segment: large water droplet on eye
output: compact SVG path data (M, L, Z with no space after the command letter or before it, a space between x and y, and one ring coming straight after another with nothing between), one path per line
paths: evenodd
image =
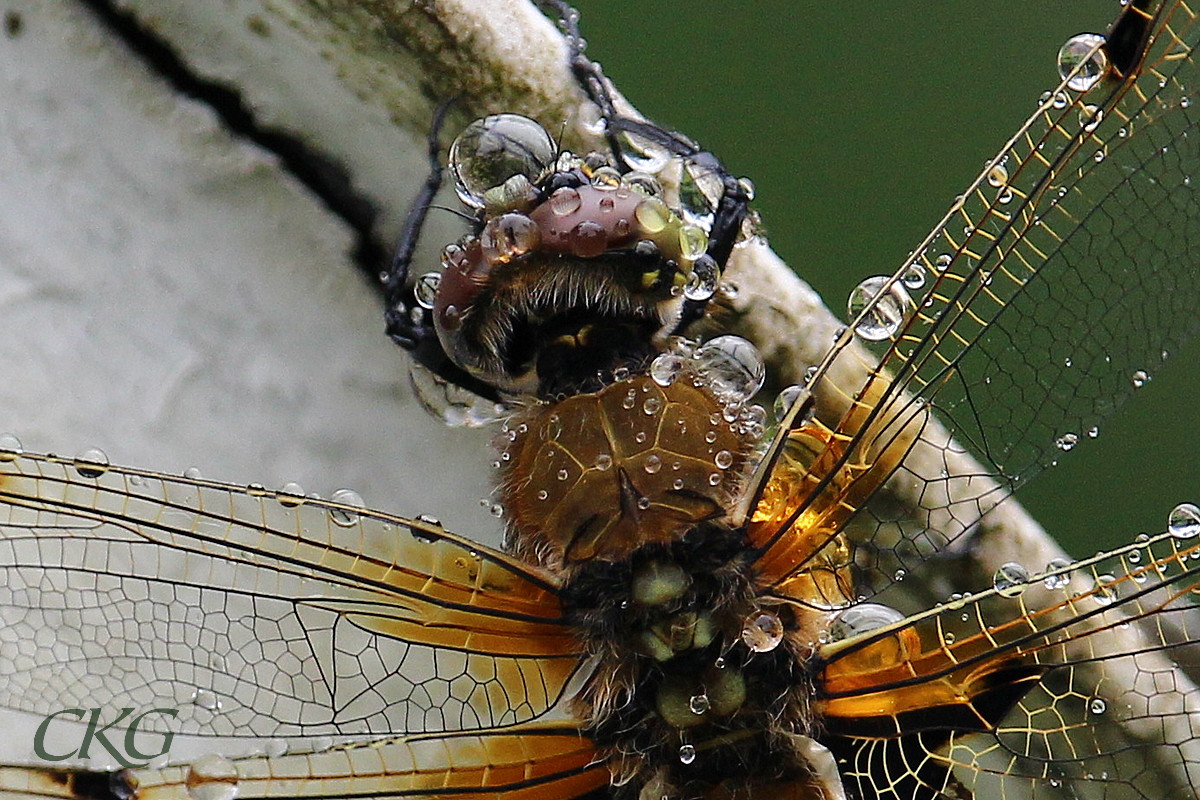
M234 800L238 791L238 777L236 767L231 760L223 756L211 754L199 758L187 768L186 786L189 797L193 800Z
M997 569L993 577L993 587L1000 596L1008 598L1016 597L1024 593L1028 585L1030 575L1023 565L1015 562L1007 562Z
M553 163L558 150L551 137L542 126L530 118L515 114L507 113L484 117L468 125L455 140L450 149L449 166L455 181L456 192L464 204L476 208L483 208L485 193L517 175L523 176L534 184Z
M1072 37L1063 45L1058 54L1057 61L1060 78L1066 79L1074 72L1067 84L1068 88L1078 92L1087 91L1106 75L1109 68L1108 56L1102 46L1105 42L1105 37L1099 34L1089 33L1082 33Z
M915 305L900 281L889 283L889 276L874 276L863 281L850 293L847 305L850 320L856 321L855 334L868 341L882 341L893 337Z
M698 348L695 353L696 371L720 401L728 404L745 402L760 390L766 378L766 368L757 350L749 341L735 335L724 335L713 338Z
M1173 537L1180 539L1188 539L1195 538L1200 532L1200 508L1191 503L1183 503L1178 505L1171 511L1168 521L1168 530Z
M841 612L830 627L829 641L839 641L876 630L904 619L904 615L898 610L886 605L874 603L860 603Z
M491 263L507 263L537 248L541 243L541 231L532 219L522 213L509 212L490 219L484 227L480 235L480 245L483 256Z
M108 470L109 462L107 455L98 448L89 448L74 456L73 465L80 476L87 478L98 478Z

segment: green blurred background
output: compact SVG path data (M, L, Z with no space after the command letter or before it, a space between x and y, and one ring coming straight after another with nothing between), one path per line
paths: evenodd
M1001 3L797 3L780 0L740 3L715 1L620 3L578 0L590 54L642 112L693 137L720 156L732 172L752 177L772 245L841 315L848 290L866 275L891 272L940 218L953 199L1033 109L1038 95L1056 81L1055 57L1060 44L1080 30L1104 31L1117 10L1117 0L1011 0ZM1200 441L1198 345L1180 351L1122 411L1102 424L1099 440L1086 440L1019 493L1020 500L1077 557L1131 540L1139 532L1163 529L1169 511L1178 501L1200 501L1200 467L1191 455Z

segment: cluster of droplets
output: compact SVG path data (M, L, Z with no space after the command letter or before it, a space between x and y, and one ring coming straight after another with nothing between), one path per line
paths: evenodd
M763 386L766 378L766 366L756 348L746 339L733 335L721 335L701 344L682 339L673 340L671 347L656 357L649 366L648 374L655 383L664 387L670 386L682 376L689 375L696 386L704 386L723 405L719 418L732 425L737 433L752 438L761 438L766 420L766 413L763 408L750 402ZM721 466L722 457L719 452L716 464L724 470L733 460L730 454L725 465Z

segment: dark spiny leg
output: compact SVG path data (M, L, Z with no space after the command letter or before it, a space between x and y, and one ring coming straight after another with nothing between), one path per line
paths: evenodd
M444 168L440 156L440 130L454 99L444 102L436 109L428 138L429 172L408 211L390 267L383 277L385 300L385 331L392 340L411 353L415 361L449 383L490 400L499 401L495 388L469 375L451 361L442 348L432 324L431 312L417 304L414 289L408 280L410 267L429 210L442 183Z
M442 124L453 100L444 102L436 109L428 137L428 153L430 170L421 188L414 198L406 217L390 267L384 277L386 331L390 338L406 350L415 351L423 340L435 337L427 312L423 313L419 321L413 317L413 310L419 308L416 302L413 288L408 281L409 270L429 209L442 183L444 167L441 162L439 137Z

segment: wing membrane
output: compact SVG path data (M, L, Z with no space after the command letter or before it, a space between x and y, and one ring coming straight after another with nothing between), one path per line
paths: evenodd
M1063 85L1046 95L1035 112L889 282L882 295L898 304L914 293L909 311L874 364L846 331L817 371L812 390L824 399L823 416L837 421L809 432L828 442L789 514L757 529L756 541L765 551L760 565L767 580L783 581L815 555L812 547L794 547L787 522L821 507L822 526L836 536L877 493L886 478L927 515L909 526L877 505L856 520L859 565L867 568L874 588L889 584L896 569L913 569L934 549L954 539L1004 497L1060 453L1086 441L1095 425L1148 379L1169 349L1198 329L1191 301L1200 270L1193 243L1200 238L1200 196L1191 182L1200 171L1200 76L1193 52L1200 34L1195 13L1185 3L1141 1L1128 4L1109 36L1113 72L1082 94ZM964 468L956 440L970 447L984 463ZM927 280L923 295L908 288ZM946 427L929 422L932 408Z
M308 798L451 797L466 800L489 800L501 796L518 800L570 800L609 784L609 773L603 765L595 763L595 747L576 730L541 726L523 726L507 731L413 737L332 748L323 752L234 759L207 759L190 766L109 773L12 766L0 767L0 797L17 798L49 797L106 800L134 796L141 800L195 800L199 796L298 800Z
M1162 797L1164 785L1186 797L1200 775L1200 742L1192 726L1200 698L1162 651L1197 639L1196 609L1200 580L1200 544L1164 534L1038 577L1021 587L985 592L825 648L817 702L831 734L844 739L839 750L851 754L847 778L875 788L903 778L915 782L912 765L925 760L924 790L944 777L974 791L976 797L1031 796L1047 781L1074 788L1086 797ZM884 758L887 751L904 752L905 758Z
M580 661L580 650L563 615L555 582L511 558L445 532L439 525L276 492L115 468L100 470L51 456L21 456L0 461L0 668L0 705L41 714L72 706L179 707L178 731L225 735L300 736L474 729L512 724L537 717L553 705Z

